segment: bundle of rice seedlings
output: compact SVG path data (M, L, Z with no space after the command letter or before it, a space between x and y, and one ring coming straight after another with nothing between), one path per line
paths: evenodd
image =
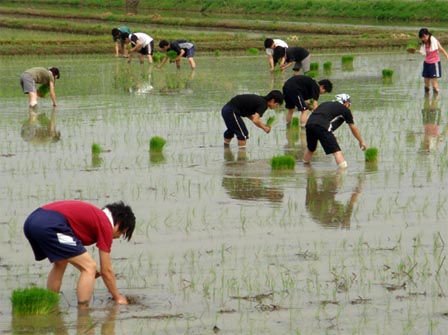
M35 287L20 289L13 290L11 298L13 314L18 315L47 315L54 311L59 302L59 294L49 290Z

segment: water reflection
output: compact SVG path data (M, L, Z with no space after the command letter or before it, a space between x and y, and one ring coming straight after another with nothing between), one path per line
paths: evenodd
M285 155L291 155L300 160L301 161L306 148L306 132L299 127L291 126L286 127L286 143L284 147L284 151Z
M172 73L166 73L164 85L160 86L159 90L161 94L171 94L175 93L190 94L194 93L191 84L195 76L195 71L194 69L189 73L178 70L174 76Z
M337 171L321 177L317 176L314 170L310 168L307 176L306 199L306 208L313 219L326 228L340 228L349 229L354 205L361 191L362 181L361 177L358 178L357 184L352 192L350 197L347 201L337 200L338 190L342 183L343 176L347 171L339 169Z
M61 135L60 131L56 131L56 118L57 114L56 107L53 107L51 114L49 119L46 112L40 113L30 108L28 112L28 118L22 123L21 132L21 136L25 142L37 143L56 142L60 140Z
M441 110L438 106L438 94L434 94L430 100L430 94L425 94L423 107L422 110L422 118L424 130L424 136L421 148L422 152L430 152L434 150L438 145L442 139L446 136L448 131L448 127L445 127L444 131L439 134L439 129L441 118Z
M226 190L229 196L234 199L247 200L267 200L271 202L281 202L284 195L282 190L274 187L270 187L266 185L266 178L262 176L257 176L257 174L262 174L262 172L257 170L255 166L254 167L255 162L248 162L245 149L239 149L236 158L230 148L226 147L224 150L224 157L227 162L225 163L223 176L222 185Z
M63 318L63 314L59 309L54 312L48 315L12 315L11 325L13 334L53 334L62 335L69 334Z

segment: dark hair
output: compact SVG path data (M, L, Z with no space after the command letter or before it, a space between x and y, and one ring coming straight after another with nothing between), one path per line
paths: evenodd
M111 32L113 37L114 37L118 38L120 35L121 31L117 28L113 28Z
M272 91L268 93L265 97L265 99L269 101L270 100L274 99L274 101L280 104L282 104L284 99L283 95L280 91L276 90L272 90Z
M122 32L120 33L121 39L125 40L125 39L129 38L129 33L125 32Z
M286 48L279 46L278 46L274 48L273 57L274 65L277 64L277 63L279 59L284 57L286 53Z
M61 78L60 77L60 73L58 68L54 67L50 67L48 70L52 73L54 78L57 79Z
M133 232L135 228L135 220L136 222L135 216L130 206L126 205L121 201L112 204L108 204L104 207L110 210L112 217L114 221L114 225L119 225L119 230L124 232L124 239L129 240L131 239Z
M163 48L169 45L169 42L166 40L161 40L159 43L159 47L162 48Z
M422 28L420 29L418 34L419 38L421 38L425 35L427 35L432 36L432 35L427 28Z
M270 47L274 44L274 40L270 38L266 38L264 42L264 46L267 50L267 48L272 48Z
M323 86L323 87L327 93L331 93L333 86L332 82L331 81L327 79L325 79L318 81L318 83L319 85Z

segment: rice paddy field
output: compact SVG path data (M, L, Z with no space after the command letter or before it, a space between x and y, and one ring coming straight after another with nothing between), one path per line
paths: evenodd
M0 231L0 334L397 334L445 334L448 327L448 283L447 240L448 197L447 182L448 167L447 78L440 79L441 94L424 96L420 56L401 52L356 52L351 66L342 66L343 53L312 54L312 62L319 63L315 79L331 78L335 91L321 96L321 101L333 100L333 93L349 93L355 121L368 147L377 148L377 160L369 163L345 124L335 132L348 163L348 170L337 170L333 159L319 148L309 168L301 163L305 144L303 128L285 128L286 109L268 110L263 118L276 117L270 135L246 122L251 136L244 152L233 143L228 151L223 149L221 107L235 95L245 93L266 94L272 89L280 89L293 71L270 73L265 55L195 57L197 68L193 72L184 60L180 70L167 63L163 69L115 58L111 55L41 56L1 57L0 124L0 200L2 205ZM12 316L11 291L32 286L45 287L50 264L46 261L36 262L21 228L27 215L41 204L60 199L79 199L101 206L121 199L131 205L137 217L137 227L131 242L115 240L111 253L120 291L129 298L130 305L115 306L101 280L97 281L90 311L78 311L75 288L79 272L69 267L64 278L58 314L38 318ZM58 66L62 76L56 83L58 106L53 109L50 98L39 99L38 116L29 116L26 97L20 89L19 75L32 66ZM273 156L294 155L296 162L294 169L273 171L270 163ZM166 140L162 153L149 152L149 142L155 135ZM382 79L383 69L393 70L392 78ZM323 63L332 63L331 70L323 71ZM93 144L103 149L92 155ZM94 247L88 249L98 258Z

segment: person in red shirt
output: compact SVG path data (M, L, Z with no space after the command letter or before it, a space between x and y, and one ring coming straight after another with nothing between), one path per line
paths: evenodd
M94 288L95 279L101 276L105 284L115 301L120 304L127 304L127 299L118 290L110 256L112 241L122 236L129 241L135 228L135 217L132 208L122 202L111 203L101 209L89 203L75 200L67 200L53 202L42 206L31 213L26 220L24 226L24 232L38 261L48 258L53 265L47 280L47 289L59 293L66 268L69 263L75 266L80 272L77 289L78 306L82 308L88 307ZM98 272L96 263L92 256L88 253L85 247L95 243L99 250L100 270Z

